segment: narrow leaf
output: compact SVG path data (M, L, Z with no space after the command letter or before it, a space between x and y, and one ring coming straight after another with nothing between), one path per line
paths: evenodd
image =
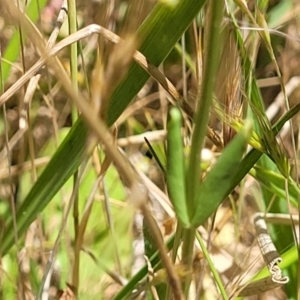
M198 190L195 212L191 220L192 226L197 227L205 222L218 207L228 194L228 190L232 187L232 182L238 174L238 170L237 167L241 161L248 142L251 135L251 125L246 123L243 131L240 132L228 145L214 167L207 175L204 181L200 186Z
M251 170L250 173L254 178L264 186L271 192L281 198L285 199L286 197L286 188L285 184L286 178L280 174L271 170L263 168L257 166ZM296 208L298 205L298 197L300 193L300 191L296 184L292 184L289 180L288 184L288 188L290 200L290 201Z
M36 217L38 213L42 211L48 203L50 199L54 197L57 192L68 179L78 168L78 160L82 160L85 149L85 143L88 131L81 120L74 125L64 141L54 155L44 171L30 191L28 195L19 208L16 215L18 232L19 235L26 231L26 230ZM5 228L6 228L1 244L1 253L5 255L14 242L14 236L12 218L10 217ZM73 132L77 132L74 139ZM67 165L65 161L71 161Z
M170 116L167 128L168 130L168 147L167 154L168 152L167 167L167 178L168 188L170 199L174 207L177 217L184 227L189 227L189 218L187 205L186 198L185 175L184 156L183 149L183 145L181 133L181 114L177 108L173 108L170 112Z

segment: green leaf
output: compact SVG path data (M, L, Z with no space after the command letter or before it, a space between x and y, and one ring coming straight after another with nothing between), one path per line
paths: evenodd
M177 108L173 108L170 112L170 116L167 128L168 128L168 132L167 169L167 178L168 188L170 199L174 207L177 217L184 227L189 227L190 225L187 205L186 198L185 175L184 155L183 150L183 145L181 133L181 114Z
M38 214L43 210L48 203L55 195L68 179L77 169L79 165L77 160L81 160L85 151L85 142L87 138L88 131L81 121L78 121L72 128L70 132L59 148L55 153L51 160L18 209L16 214L18 233L19 235L23 233L34 220ZM14 239L12 217L6 224L6 228L1 245L1 249L2 255L6 253L14 243ZM74 131L77 134L74 136Z
M268 169L263 168L256 166L255 168L250 171L250 174L264 186L271 192L281 198L286 198L285 184L286 178L277 172L271 171ZM299 188L295 185L290 182L289 183L288 188L290 200L292 205L293 204L296 208L298 205L298 197L300 193Z
M174 9L161 3L157 4L151 13L138 31L138 36L143 42L139 50L147 59L152 65L157 66L162 62L174 47L176 43L180 38L197 14L206 1L202 0L199 1L195 0L181 0L179 4ZM116 89L112 96L110 105L108 109L107 122L108 126L112 125L139 91L149 78L149 76L135 61L130 67L127 76Z
M260 158L263 154L263 153L255 149L252 149L245 157L236 168L237 169L237 173L236 177L232 180L231 184L228 188L227 193L227 195L233 190L246 175L255 164ZM272 129L275 135L276 134L280 131L284 124L296 114L299 112L300 108L300 104L297 104L289 111L284 114L274 125Z
M244 154L246 147L251 135L251 126L246 123L243 131L240 132L225 149L223 153L211 171L207 175L204 181L200 186L198 190L196 206L194 215L192 217L191 222L194 227L197 227L205 222L218 207L228 194L228 190L232 187L232 182L238 174L238 170L237 167L240 163Z

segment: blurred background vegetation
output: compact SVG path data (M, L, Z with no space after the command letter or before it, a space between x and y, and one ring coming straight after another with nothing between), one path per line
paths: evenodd
M0 105L0 299L299 299L298 220L299 189L298 184L300 67L299 2L290 0L282 1L116 0L80 1L45 0L17 1L0 0ZM257 213L274 213L269 230L271 238L283 260L280 266L289 283L273 283L258 245L253 216Z

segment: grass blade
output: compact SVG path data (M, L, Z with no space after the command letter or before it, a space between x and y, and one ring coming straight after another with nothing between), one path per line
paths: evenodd
M186 199L185 176L184 156L183 151L183 146L181 132L181 116L179 110L175 108L173 108L170 113L170 118L168 124L168 149L167 172L167 179L169 195L175 210L177 217L184 227L189 227L190 223Z
M18 208L16 217L17 219L18 235L22 234L34 220L39 212L41 212L62 186L68 179L78 168L78 161L82 161L85 150L85 142L87 138L88 130L81 120L72 127L70 132L54 155L44 171L33 186L28 195L19 208ZM1 253L4 254L10 249L14 242L13 226L11 218L9 218L6 224L6 228L1 245ZM73 132L77 132L74 139ZM66 160L71 163L66 164Z
M243 155L246 149L247 144L251 134L251 127L246 124L244 130L237 135L228 145L219 159L211 171L207 175L204 181L198 189L197 205L193 217L192 215L191 223L195 228L204 223L217 208L228 194L227 192L232 185L232 182L237 175L238 170L236 167L241 161Z

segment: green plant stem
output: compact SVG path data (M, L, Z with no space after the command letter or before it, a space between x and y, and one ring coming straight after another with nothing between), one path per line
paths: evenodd
M182 263L189 269L192 267L194 243L196 230L192 228L193 229L184 229L183 234L183 240L182 259ZM191 279L191 274L186 276L185 281L183 285L184 296L188 299L189 299L188 294L189 296L189 290Z
M140 269L140 271L133 276L130 280L118 293L113 299L113 300L117 300L128 299L125 297L128 297L129 293L131 293L136 286L142 279L146 277L148 270L148 265L145 265L144 267ZM152 267L155 268L158 264L160 261L159 253L157 250L151 257L149 260ZM173 248L174 242L174 234L165 244L167 248L169 250Z
M75 90L75 92L78 92L78 61L77 56L78 58L77 47L77 42L74 42L70 47L70 69L71 81L73 86ZM68 18L69 30L69 34L74 34L77 30L77 20L76 5L76 1L74 0L68 0ZM78 113L75 105L74 104L72 111L72 121L74 122L76 121L78 117Z
M78 70L77 68L78 64L77 55L78 57L77 48L77 42L70 45L70 68L71 82L75 92L78 93ZM76 0L68 0L68 16L69 34L75 33L77 30L77 23L76 4ZM79 287L79 274L80 258L80 254L78 248L74 247L75 257L72 277L72 281L75 291L76 295L78 295ZM73 212L74 225L75 237L75 246L77 243L79 223L79 210L78 205L79 201L79 197L78 192L74 199ZM77 107L74 104L72 107L72 122L76 121L78 117ZM77 170L74 174L74 188L78 175Z
M196 233L196 236L201 248L207 262L214 277L214 279L216 283L219 288L221 294L223 298L224 299L228 300L229 299L224 286L219 276L218 272L215 267L213 262L210 257L209 253L200 235L197 231Z
M200 167L200 153L206 134L210 108L212 103L213 93L215 85L215 80L219 61L220 47L220 27L222 19L224 1L220 0L210 2L208 14L209 14L208 21L208 31L206 37L207 42L205 45L205 54L203 66L203 79L200 88L200 92L197 98L197 102L198 108L195 117L195 124L193 132L191 150L189 161L187 187L188 202L189 202L191 212L193 212L195 205L196 192L199 185Z
M161 260L166 270L168 278L168 283L169 283L173 293L173 300L182 300L184 299L178 274L177 274L173 265L170 258L167 253L167 250L162 240L160 231L152 215L147 206L144 203L140 208L144 216L144 218L151 233L154 241L160 254Z
M178 221L176 231L175 233L174 244L172 248L172 263L175 264L177 258L178 250L180 246L182 237L182 233L183 229L181 224ZM167 300L170 299L170 295L171 289L169 285L167 285L166 293L166 297L165 297Z
M195 124L193 132L191 150L186 181L187 183L187 204L189 211L189 215L192 216L195 208L197 189L199 186L199 179L201 175L200 162L200 154L206 134L210 108L212 103L213 93L215 85L215 80L219 61L220 47L220 29L223 13L224 0L217 0L215 1L211 1L208 10L208 31L206 36L205 53L203 69L203 79L201 83L200 92L197 99L198 108L195 117ZM192 263L193 247L195 236L195 229L188 229L184 231L183 240L183 247L182 256L187 265L189 269ZM187 299L190 282L190 278L187 277L184 288L184 294Z

